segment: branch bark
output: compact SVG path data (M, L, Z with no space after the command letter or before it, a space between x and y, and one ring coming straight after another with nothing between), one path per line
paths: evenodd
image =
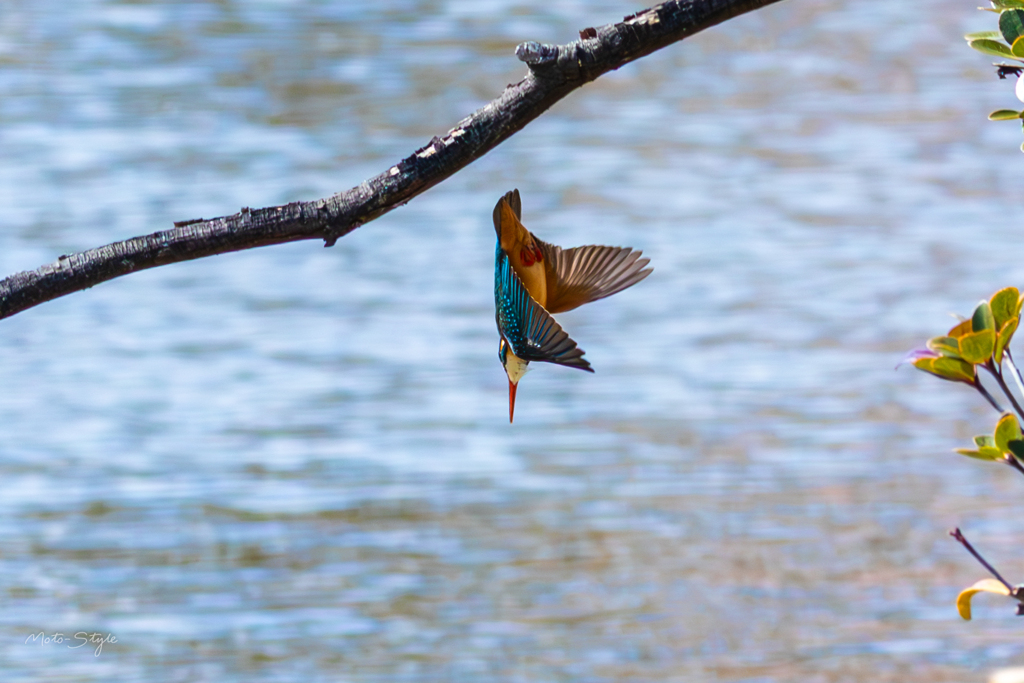
M232 216L176 222L173 228L70 255L32 271L19 272L0 281L0 319L70 293L138 270L240 250L307 239L323 239L329 248L340 237L377 218L446 179L512 136L566 95L599 76L707 28L780 0L671 0L612 24L581 30L579 40L561 46L527 42L518 46L515 53L530 69L523 81L507 87L501 96L456 124L443 138L434 137L430 143L378 175L349 190L324 199L258 209L245 208Z

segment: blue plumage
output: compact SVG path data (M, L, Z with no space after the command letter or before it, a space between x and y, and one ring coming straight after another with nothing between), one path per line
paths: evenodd
M509 345L515 355L525 361L542 361L573 367L593 372L588 361L583 358L584 353L553 318L531 297L514 271L507 254L502 250L499 242L496 247L495 262L495 295L496 321L499 332Z

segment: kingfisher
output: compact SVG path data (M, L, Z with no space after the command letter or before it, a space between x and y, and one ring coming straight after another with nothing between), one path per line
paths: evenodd
M652 271L648 258L641 258L642 252L629 248L592 245L563 249L536 238L521 222L522 206L519 192L516 188L499 199L492 214L497 237L495 260L495 294L496 322L500 337L498 355L509 381L509 418L513 421L517 386L532 361L549 362L593 373L584 353L553 318L552 314L563 312L622 291L647 277Z

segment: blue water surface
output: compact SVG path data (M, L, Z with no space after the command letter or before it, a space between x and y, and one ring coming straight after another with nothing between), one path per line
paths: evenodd
M944 534L957 524L1010 576L1019 576L1022 484L1012 471L951 453L993 426L995 414L971 391L895 365L904 354L1002 286L1024 284L1020 255L1019 126L985 121L988 111L1013 106L1012 81L1000 81L960 35L994 25L975 5L792 0L722 24L586 85L490 154L424 195L324 249L317 241L265 248L140 272L0 321L0 667L8 681L983 681L989 668L1021 663L1019 624L1006 602L979 597L971 624L960 621L952 600L984 571ZM525 75L513 49L522 40L561 42L644 7L624 0L77 2L11 0L0 11L0 276L34 268L65 254L170 227L171 222L332 195L385 170ZM654 275L630 290L559 317L597 372L538 366L520 385L515 424L510 427L493 315L493 203L514 186L522 191L525 225L553 244L629 244L651 257ZM80 647L75 633L100 633L107 642Z

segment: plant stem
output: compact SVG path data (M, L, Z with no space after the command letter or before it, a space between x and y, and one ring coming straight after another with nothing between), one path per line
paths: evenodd
M997 368L993 367L990 371L992 371L1004 393L1010 401L1019 416L1024 420L1024 411L1021 407L1005 382L1002 373L1001 368Z
M973 547L963 534L959 528L955 528L948 533L959 542L999 581L1009 590L1011 596L1016 597L1017 593L1016 588L1007 582Z
M1014 455L1005 455L1005 460L1009 466L1024 474L1024 468Z
M1009 348L1004 349L1004 361L1010 368L1012 372L1012 375L1018 387L1024 396L1024 378L1022 378L1020 372L1015 365Z
M992 406L1000 413L1004 412L1002 408L984 387L978 378L975 378L975 381L973 385Z

